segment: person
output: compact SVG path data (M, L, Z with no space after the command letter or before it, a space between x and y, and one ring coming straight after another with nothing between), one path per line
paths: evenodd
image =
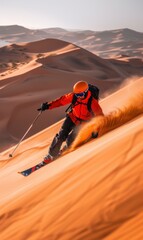
M77 100L70 110L66 115L65 119L60 129L59 133L56 134L50 146L48 154L45 156L44 161L46 163L57 158L59 156L61 147L64 141L65 142L66 140L66 146L69 147L74 140L78 132L78 129L81 124L88 121L94 116L103 115L103 112L101 107L98 102L95 98L92 98L91 105L91 111L88 110L87 105L88 101L91 96L91 92L89 90L89 86L87 82L85 81L78 81L73 87L73 92L66 94L55 100L54 101L42 103L40 108L36 110L40 111L44 111L48 109L50 110L51 109L62 106L72 103L72 101L75 94Z

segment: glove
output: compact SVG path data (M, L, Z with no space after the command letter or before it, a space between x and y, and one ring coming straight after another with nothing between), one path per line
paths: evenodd
M92 132L92 138L97 138L98 136L98 132Z
M46 103L42 103L40 108L37 109L37 111L44 111L48 109L49 109L49 105L48 102L44 102Z

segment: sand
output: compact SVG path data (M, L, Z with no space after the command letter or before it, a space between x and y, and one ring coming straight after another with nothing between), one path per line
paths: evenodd
M81 68L78 75L76 70L77 66L72 66L71 70L76 72L76 74L72 74L57 68L57 60L52 58L55 68L48 67L46 71L42 64L43 58L37 64L34 69L32 63L28 63L26 68L21 74L16 71L1 81L1 118L0 122L1 136L6 136L2 145L7 149L0 153L0 226L0 239L5 240L88 240L139 240L143 239L143 232L142 228L143 222L143 149L142 145L143 133L142 97L143 91L142 78L138 77L127 81L124 85L116 84L117 89L111 93L109 88L105 97L100 100L105 116L101 119L93 119L88 126L89 132L96 129L97 126L100 131L99 138L90 140L87 131L87 126L83 127L72 147L71 151L52 163L37 171L28 177L24 177L17 173L41 161L47 152L54 135L57 133L63 121L63 110L55 110L51 111L51 118L49 121L49 111L43 113L31 134L23 141L15 152L12 158L9 158L9 154L13 151L14 147L10 148L10 144L16 144L19 139L37 114L36 107L47 95L50 99L70 89L75 80L80 76L85 76L87 72L82 73L83 69L80 64ZM58 50L59 64L63 64L62 60L65 55L70 62L70 54L83 54L74 46L70 45ZM109 81L104 80L101 84L103 91L107 81L111 88L112 82L109 77ZM46 82L47 76L47 70L51 80ZM57 84L57 92L54 91L55 81ZM56 115L56 122L54 125L52 120ZM90 80L93 80L91 70L90 75ZM44 91L45 85L49 90ZM68 63L63 66L68 68ZM119 78L118 73L114 73L118 75L115 81ZM65 80L67 75L66 86L65 88ZM46 55L45 61L49 61ZM90 62L90 70L93 68ZM42 75L42 82L39 81ZM38 127L40 123L42 127ZM99 62L98 58L95 60Z

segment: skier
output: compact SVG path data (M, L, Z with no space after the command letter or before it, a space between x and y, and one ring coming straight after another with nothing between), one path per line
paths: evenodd
M88 121L94 116L103 115L103 112L98 102L95 98L92 98L91 105L91 111L89 111L87 105L90 98L91 100L91 91L89 91L89 86L87 82L85 81L78 81L73 87L73 92L68 94L66 94L55 100L50 102L42 103L40 108L36 110L40 111L44 111L48 109L51 109L62 106L72 103L74 95L75 97L76 95L76 103L70 105L72 105L72 106L69 112L68 112L59 132L55 136L52 142L47 155L45 156L44 161L46 163L57 158L59 156L61 147L63 142L66 141L66 146L69 147L75 138L77 134L78 130L78 126L79 126L83 123Z

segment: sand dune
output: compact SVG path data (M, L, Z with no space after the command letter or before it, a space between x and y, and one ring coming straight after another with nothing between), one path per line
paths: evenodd
M6 29L0 27L0 39L13 42L14 44L7 46L0 48L0 162L0 239L5 240L90 240L143 240L143 192L142 188L143 184L143 149L142 145L143 133L143 87L142 83L143 79L142 54L142 34L128 29L100 32L96 33L92 31L79 31L72 33L62 29L55 29L31 30L18 26L12 26ZM97 85L101 92L100 103L106 116L94 119L82 128L70 151L57 160L34 173L27 178L17 173L41 161L47 152L54 135L58 132L65 115L65 107L43 112L40 117L24 140L16 150L11 159L9 156L38 113L36 110L42 102L49 101L71 91L74 83L82 79ZM110 56L111 60L103 59L78 46L83 47L105 57ZM91 132L99 130L99 138L90 140ZM22 40L34 42L15 44ZM51 39L45 39L48 33ZM67 42L60 40L62 36ZM59 35L58 39L52 39Z
M45 154L54 134L56 133L63 121L61 121L29 138L23 142L15 154L13 158L9 159L8 155L13 149L9 149L1 154L0 195L1 214L0 235L1 239L6 240L12 239L31 240L39 239L80 240L111 240L120 239L141 240L143 236L142 223L143 225L143 193L142 189L143 181L142 173L143 169L143 153L142 144L143 134L142 113L129 116L128 111L128 121L119 127L102 135L100 138L90 141L73 151L29 176L25 178L16 172L39 162ZM143 79L141 78L129 84L118 91L102 100L101 104L107 116L112 111L118 108L124 112L128 103L130 107L133 92L140 93L138 88L141 84ZM138 107L139 102L135 101L134 108ZM123 123L121 114L119 120ZM136 95L139 101L143 101Z
M72 31L59 28L49 28L33 30L34 29L28 29L21 26L14 25L10 26L0 26L0 39L3 40L10 42L8 43L29 42L36 41L48 38L52 38L70 42L79 46L103 58L114 58L120 55L126 55L133 58L135 57L143 58L143 49L142 45L143 39L143 33L132 30L127 28L123 29L119 29L104 31L98 31L84 30L86 31L76 30Z
M53 39L48 39L46 40L38 41L33 43L19 44L20 45L14 44L0 49L0 54L3 54L3 63L6 59L0 78L0 102L1 100L0 109L1 114L0 127L0 152L17 143L31 124L37 113L36 110L42 102L50 101L68 92L71 92L74 83L82 79L97 85L100 89L101 98L106 91L112 91L119 86L129 73L124 72L123 74L120 69L108 61L100 58L97 56L87 51L67 42ZM61 119L65 116L65 108L56 109L52 111L47 111L44 119L41 117L26 137L31 136ZM11 68L11 62L17 65Z

